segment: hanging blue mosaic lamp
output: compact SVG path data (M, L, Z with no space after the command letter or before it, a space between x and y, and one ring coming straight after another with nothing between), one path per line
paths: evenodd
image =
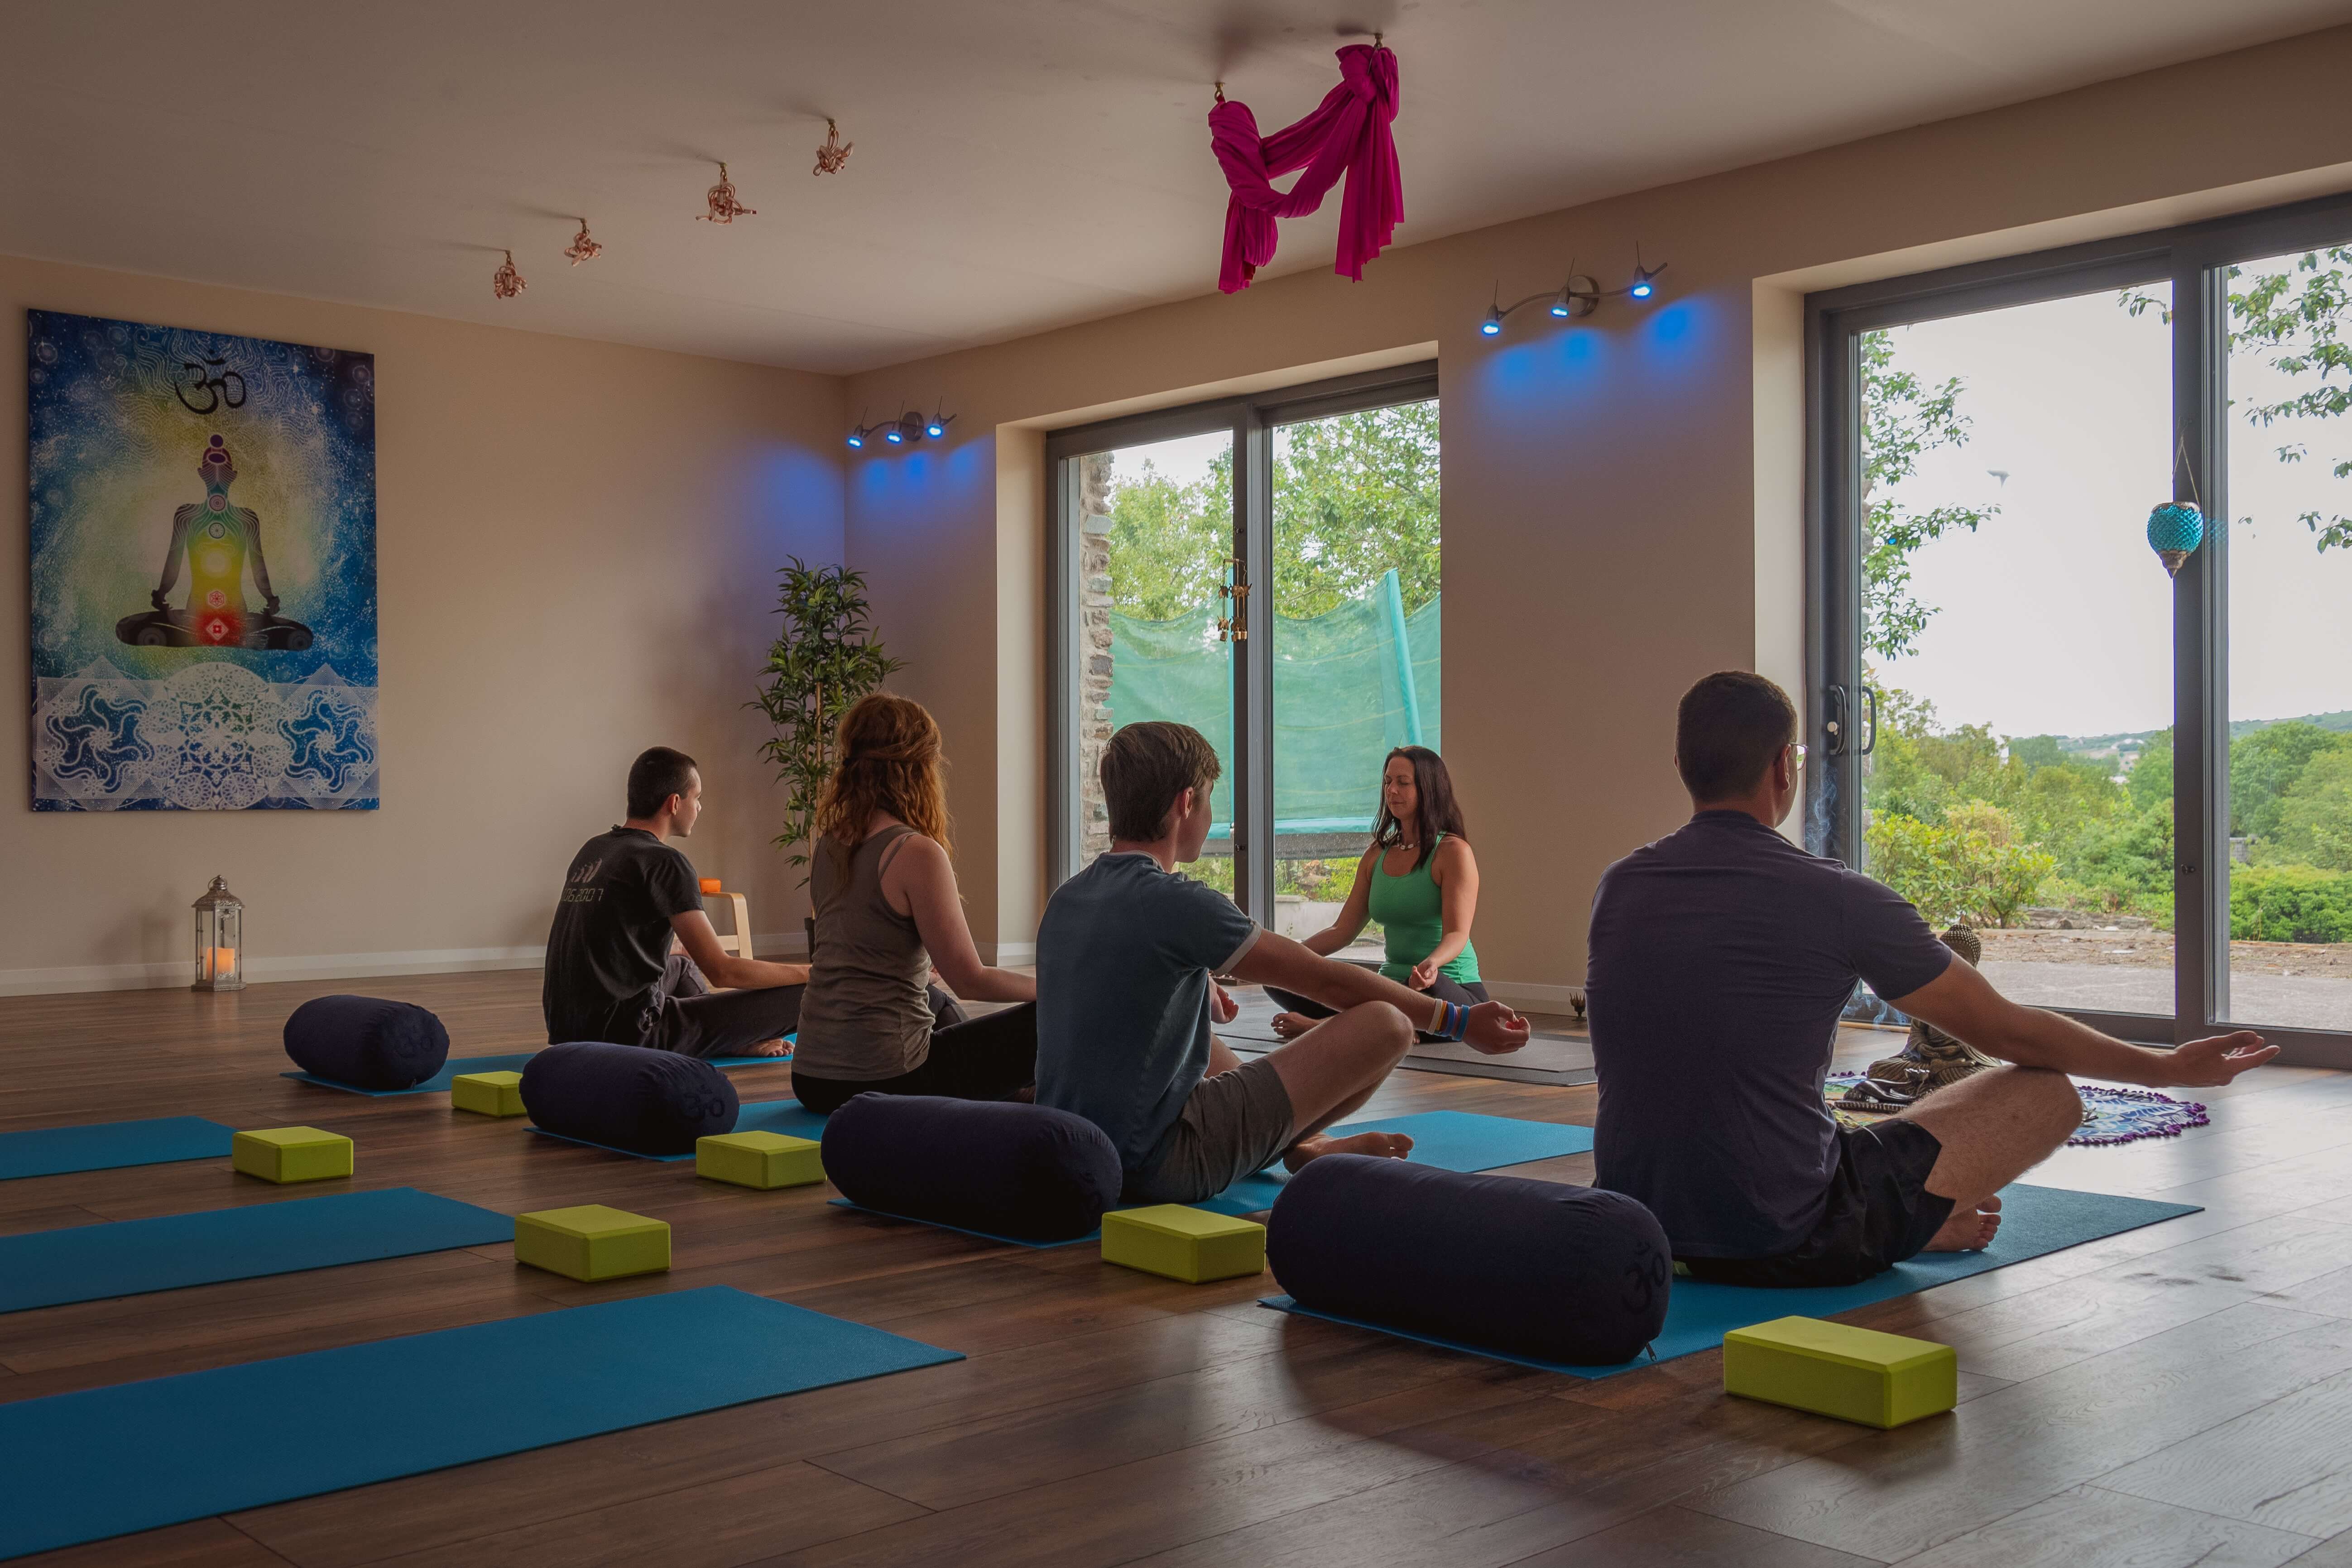
M2171 501L2158 505L2150 511L2146 529L2147 542L2173 577L2204 540L2205 525L2200 507L2192 502Z

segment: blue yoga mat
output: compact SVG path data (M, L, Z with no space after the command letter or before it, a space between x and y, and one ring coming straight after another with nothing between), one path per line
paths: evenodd
M225 1158L230 1153L233 1128L196 1117L173 1117L0 1133L0 1180L143 1165L207 1158Z
M0 1557L11 1557L399 1478L765 1398L963 1359L959 1353L725 1287L711 1287L615 1301L0 1405L0 1474L7 1477L11 1503L0 1512ZM295 1420L315 1412L318 1441Z
M1328 1129L1328 1135L1340 1136L1367 1131L1401 1132L1415 1140L1408 1160L1454 1172L1476 1172L1591 1151L1594 1143L1591 1128L1448 1110L1442 1110L1350 1122ZM1248 1176L1197 1206L1221 1214L1238 1216L1271 1207L1290 1178L1277 1168Z
M1646 1356L1615 1366L1597 1367L1549 1363L1304 1307L1286 1295L1263 1299L1260 1305L1501 1361L1592 1380L1717 1347L1729 1331L1787 1316L1827 1317L2196 1212L2198 1206L2016 1184L2004 1191L2003 1223L1990 1250L1920 1256L1859 1284L1843 1287L1775 1289L1730 1286L1683 1279L1674 1280L1665 1324Z
M1454 1171L1475 1172L1587 1152L1593 1147L1590 1128L1454 1111L1434 1111L1346 1123L1327 1130L1337 1136L1373 1131L1406 1133L1416 1141L1408 1159ZM1213 1197L1190 1206L1236 1217L1270 1208L1288 1180L1288 1173L1276 1169L1244 1177ZM1098 1230L1068 1241L1037 1242L872 1210L845 1199L835 1199L834 1205L920 1223L991 1240L1035 1248L1066 1247L1100 1239Z
M768 1131L781 1135L815 1140L821 1139L826 1117L805 1109L795 1100L741 1104L734 1132ZM558 1133L534 1125L531 1130L542 1136L632 1157L665 1163L689 1161L695 1157L691 1152L673 1155L650 1155Z
M460 1074L523 1070L535 1052L449 1059L441 1071L432 1078L407 1089L388 1090L369 1089L299 1071L283 1072L279 1076L349 1093L382 1098L451 1090L451 1079ZM790 1056L781 1057L736 1057L709 1058L719 1067L789 1065Z
M406 1187L255 1204L235 1207L0 1237L0 1313L512 1240L513 1221L504 1215Z

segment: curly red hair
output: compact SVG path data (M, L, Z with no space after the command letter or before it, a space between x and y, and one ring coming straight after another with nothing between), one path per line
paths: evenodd
M890 694L875 693L859 700L841 717L836 729L836 760L816 806L816 830L853 848L866 836L867 824L877 811L888 813L951 851L950 823L944 797L944 760L940 732L935 720L918 701Z

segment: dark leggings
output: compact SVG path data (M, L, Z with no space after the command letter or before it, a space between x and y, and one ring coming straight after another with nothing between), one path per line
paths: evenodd
M982 1100L1003 1100L1034 1084L1037 1041L1036 1005L1033 1001L934 1030L925 1062L908 1073L883 1079L850 1080L820 1078L793 1070L793 1090L803 1108L827 1115L856 1095L867 1092L904 1095L925 1095Z
M1481 982L1459 983L1441 973L1426 994L1453 1004L1473 1005L1489 1000L1486 986ZM1287 990L1269 984L1262 988L1282 1009L1308 1018L1320 1019L1335 1016L1335 1009ZM1422 1032L1417 1036L1422 1042L1438 1042L1443 1037Z

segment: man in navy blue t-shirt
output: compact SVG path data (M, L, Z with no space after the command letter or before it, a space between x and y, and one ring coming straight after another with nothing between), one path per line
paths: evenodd
M1793 706L1779 686L1753 673L1727 672L1704 678L1681 700L1675 762L1695 809L1687 826L1614 863L1600 881L1591 921L1587 994L1601 1102L1595 1140L1598 1184L1637 1197L1655 1213L1688 1273L1721 1282L1778 1286L1832 1285L1861 1280L1923 1250L1972 1250L1988 1246L2000 1224L1998 1191L2053 1152L2080 1126L2081 1103L2067 1073L2158 1086L2218 1086L2277 1054L2249 1031L2208 1038L2167 1052L2131 1046L2052 1013L2011 1004L1937 939L1910 904L1881 883L1799 848L1776 831L1797 799L1801 760ZM1822 1098L1837 1022L1859 979L1895 1007L2012 1065L1978 1073L1867 1129L1841 1131Z

